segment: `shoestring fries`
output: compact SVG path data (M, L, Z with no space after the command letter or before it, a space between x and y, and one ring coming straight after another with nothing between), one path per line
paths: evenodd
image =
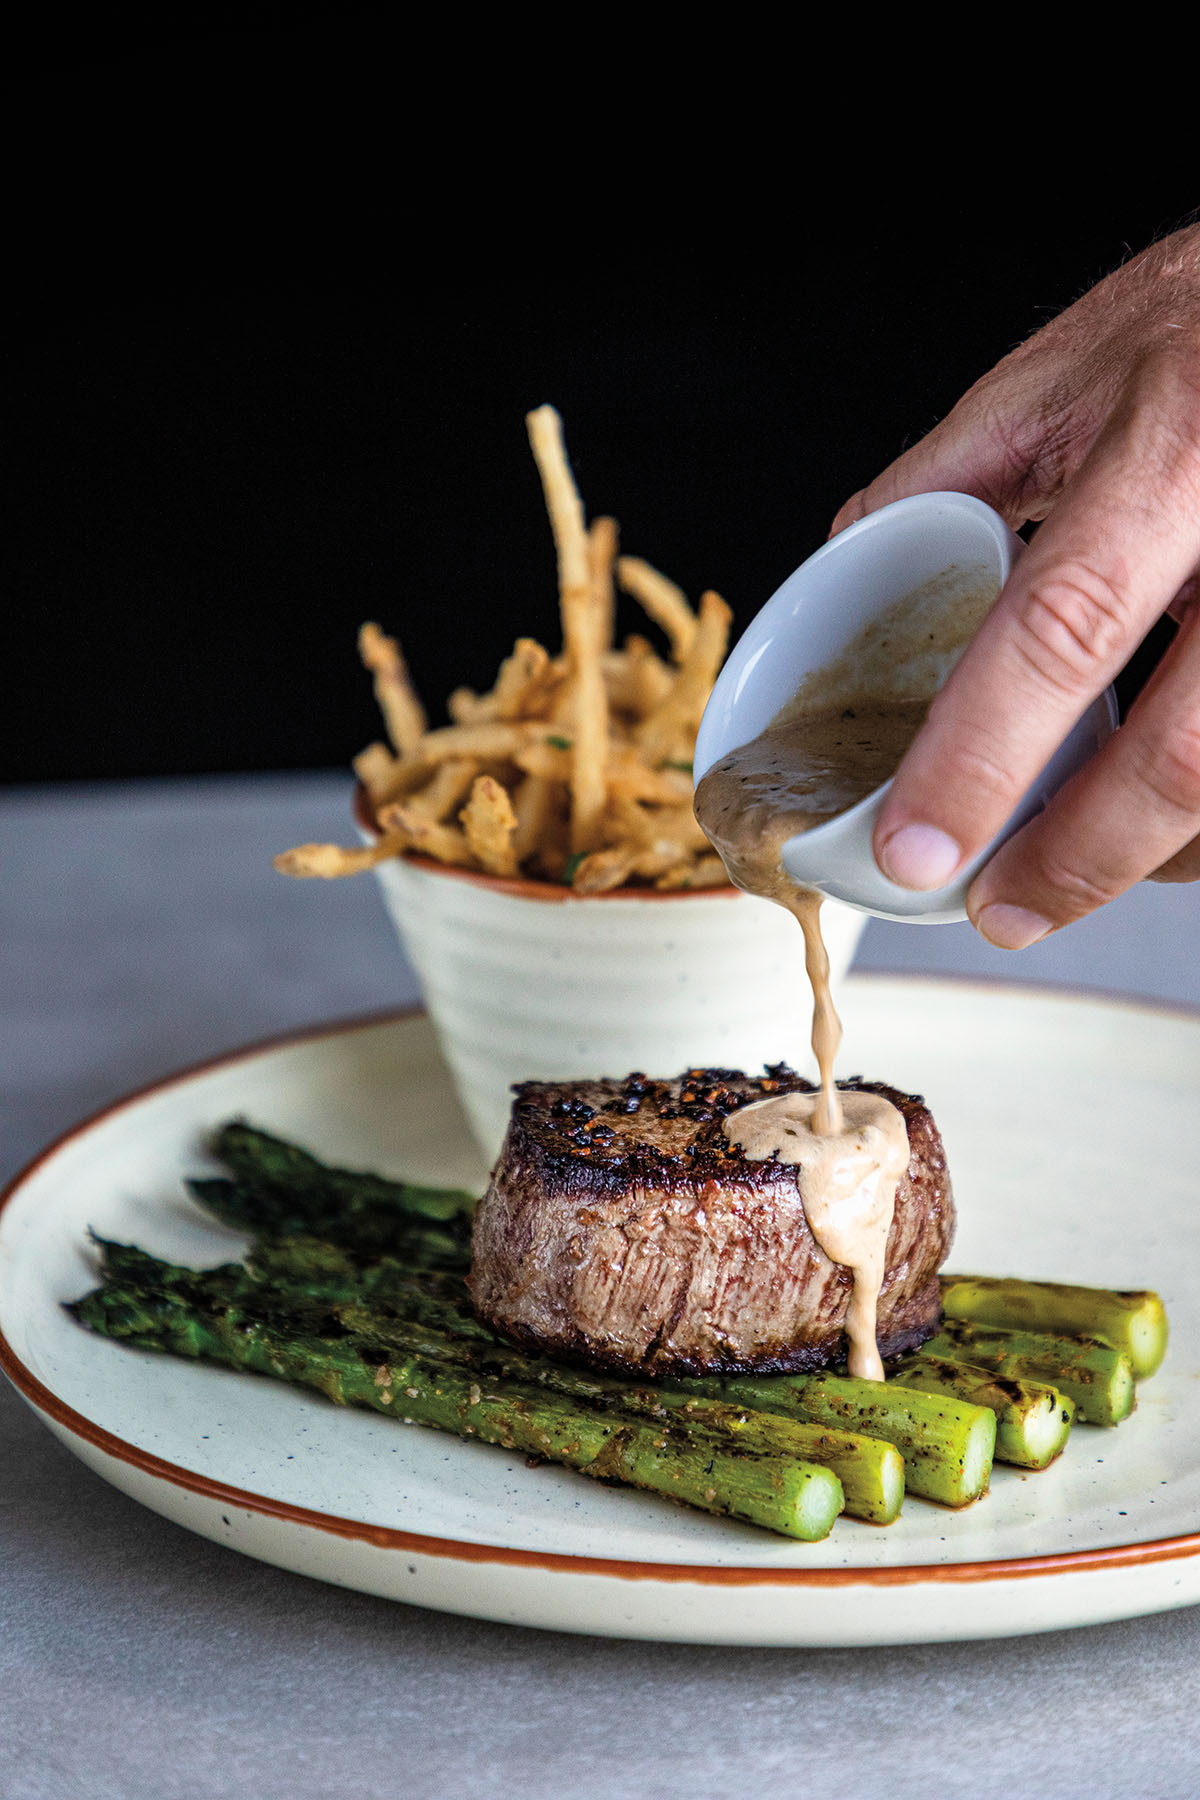
M332 877L357 873L390 857L413 852L463 869L569 885L578 894L596 894L636 885L671 892L725 885L727 877L692 816L692 758L697 725L727 649L731 612L720 596L708 591L694 609L679 587L641 558L619 554L617 522L601 515L588 524L566 452L558 413L543 405L526 420L557 553L562 648L554 654L535 639L519 636L487 693L458 687L447 701L449 724L431 729L397 641L370 621L359 632L359 656L372 679L387 739L369 744L352 762L381 837L366 849L304 844L275 857L276 868L295 876ZM667 641L665 657L639 633L614 642L615 588L632 597Z

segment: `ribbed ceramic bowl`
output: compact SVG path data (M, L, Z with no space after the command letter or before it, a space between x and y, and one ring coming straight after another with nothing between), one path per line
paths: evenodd
M584 897L550 883L486 876L412 856L387 860L376 867L385 903L421 984L428 1013L473 1130L485 1152L494 1158L505 1133L515 1081L623 1076L634 1070L665 1076L700 1065L751 1069L784 1059L803 1069L808 1064L811 1003L798 925L784 910L730 888L695 893L628 889ZM845 974L864 924L863 915L829 902L822 915L834 982ZM364 837L371 831L360 801L355 811Z

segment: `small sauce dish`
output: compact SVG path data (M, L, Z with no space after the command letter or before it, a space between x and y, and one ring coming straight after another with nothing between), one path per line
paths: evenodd
M803 682L836 663L866 628L911 596L920 596L923 609L948 624L971 596L999 594L1024 546L997 513L975 497L951 491L906 497L866 517L823 546L789 577L753 620L728 659L712 693L699 729L693 765L697 783L719 759L758 736L793 698ZM827 822L784 841L783 868L800 885L875 916L919 923L954 923L966 919L965 899L972 880L1000 844L1026 823L1110 736L1118 721L1115 695L1110 688L1093 702L1038 776L997 836L945 887L924 893L892 884L877 867L872 850L872 831L890 782Z

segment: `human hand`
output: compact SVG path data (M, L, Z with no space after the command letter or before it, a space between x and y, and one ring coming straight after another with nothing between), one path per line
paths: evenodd
M1003 948L1022 948L1098 907L1144 877L1173 881L1200 880L1200 607L1188 603L1200 597L1200 226L1191 226L1155 245L1094 288L975 384L940 425L840 509L834 533L888 502L914 493L950 489L974 493L1014 525L1046 519L939 696L897 773L875 829L874 852L884 874L911 890L939 887L987 844L1088 704L1106 687L1165 609L1182 621L1177 635L1118 732L1029 825L1007 842L978 875L968 895L968 915L984 937Z

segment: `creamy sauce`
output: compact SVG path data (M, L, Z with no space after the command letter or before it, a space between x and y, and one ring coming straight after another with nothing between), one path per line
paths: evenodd
M698 788L696 811L707 831L716 832L723 855L726 848L757 882L772 879L784 839L822 824L857 804L891 777L926 716L928 700L861 699L835 707L800 711L797 701L783 709L760 736L726 756L709 771Z
M815 672L759 736L713 765L696 788L695 813L735 884L791 910L804 933L806 966L813 993L812 1044L821 1077L817 1093L779 1095L739 1110L725 1120L725 1134L751 1159L775 1158L797 1165L801 1200L814 1238L830 1260L852 1270L853 1288L846 1321L851 1374L882 1380L883 1370L876 1342L876 1318L896 1191L910 1159L906 1124L900 1111L880 1096L836 1089L833 1069L842 1034L829 986L829 965L820 928L821 894L797 885L781 865L785 841L846 811L890 779L925 718L930 702L996 597L997 583L982 571L950 569L899 601L863 629L834 664Z
M821 1101L814 1127L819 1133L841 1129L840 1101L834 1082L834 1062L843 1035L829 986L829 966L819 924L820 894L798 886L781 865L783 843L858 803L891 776L926 714L927 702L859 700L852 705L805 713L786 708L759 737L722 759L701 780L695 798L696 815L737 885L782 905L796 917L804 933L806 966L814 998L811 1042L821 1076Z
M898 1109L877 1095L838 1092L833 1072L843 1033L830 990L828 958L820 929L821 894L797 885L781 866L782 846L788 839L846 810L889 779L925 716L926 701L860 699L844 706L808 711L786 708L757 739L726 756L707 773L696 790L695 813L737 885L782 905L796 917L804 934L806 967L813 994L811 1041L821 1078L817 1093L781 1095L739 1110L725 1122L726 1135L751 1159L773 1157L798 1165L801 1200L815 1240L831 1260L851 1269L854 1283L846 1320L850 1373L870 1379L884 1379L876 1341L876 1314L897 1185L910 1159L906 1125Z
M834 1130L820 1124L821 1093L791 1093L749 1105L732 1114L725 1124L726 1133L750 1160L774 1158L797 1165L802 1202L813 1236L831 1261L851 1268L854 1283L846 1321L851 1375L882 1381L884 1373L876 1342L876 1313L897 1186L908 1165L910 1152L905 1121L898 1109L879 1095L851 1090L841 1095L842 1124Z

